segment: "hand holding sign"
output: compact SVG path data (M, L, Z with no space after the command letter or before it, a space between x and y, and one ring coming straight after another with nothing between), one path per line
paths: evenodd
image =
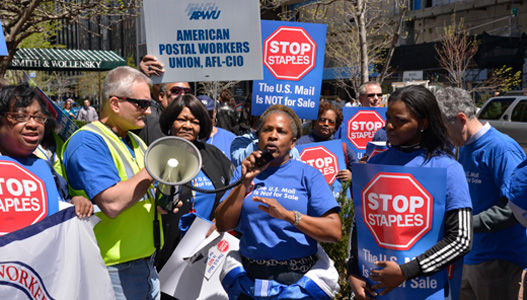
M159 76L164 72L164 68L163 64L159 61L154 56L147 54L142 59L139 66L141 71L146 75L150 77L151 75Z
M366 281L359 278L355 276L351 275L348 279L356 300L371 300L375 299L371 297L368 294L375 296L377 296L377 293L370 287Z
M376 265L384 268L379 270L372 270L369 278L380 283L371 287L374 289L385 289L379 295L384 295L386 294L403 283L406 279L400 267L396 262L392 261L380 261L375 263Z

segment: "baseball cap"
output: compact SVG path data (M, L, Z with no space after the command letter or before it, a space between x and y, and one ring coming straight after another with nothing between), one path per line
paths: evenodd
M206 107L207 111L211 111L215 109L215 102L213 99L206 95L199 95L198 98L203 104Z

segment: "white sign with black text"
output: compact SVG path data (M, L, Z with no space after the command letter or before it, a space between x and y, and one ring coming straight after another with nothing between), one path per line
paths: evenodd
M258 80L263 79L259 0L225 0L217 1L177 0L144 0L144 6L147 48L147 52L154 56L164 64L165 73L160 77L153 76L154 83L167 82L194 81L215 81Z

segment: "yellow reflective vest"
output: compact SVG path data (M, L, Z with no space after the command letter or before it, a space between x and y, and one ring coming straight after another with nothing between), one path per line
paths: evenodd
M94 228L95 235L103 258L106 265L113 265L151 256L155 250L154 244L153 225L155 207L153 186L152 186L142 199L122 212L115 218L110 218L101 211L94 213L101 220ZM138 136L130 132L128 134L132 143L135 159L131 154L128 148L118 136L109 128L101 122L97 121L86 125L77 131L89 131L99 135L103 138L111 154L114 163L118 171L121 181L126 181L139 172L144 166L144 154L146 150L146 145ZM70 192L74 195L86 195L84 191L72 190L70 187ZM69 140L64 145L62 155L66 148ZM160 225L161 237L162 241L162 230Z

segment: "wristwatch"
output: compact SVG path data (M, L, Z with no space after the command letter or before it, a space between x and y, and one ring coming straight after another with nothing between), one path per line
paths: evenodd
M296 211L294 211L295 216L295 220L293 224L295 226L299 225L299 224L301 220L302 214L300 212Z

